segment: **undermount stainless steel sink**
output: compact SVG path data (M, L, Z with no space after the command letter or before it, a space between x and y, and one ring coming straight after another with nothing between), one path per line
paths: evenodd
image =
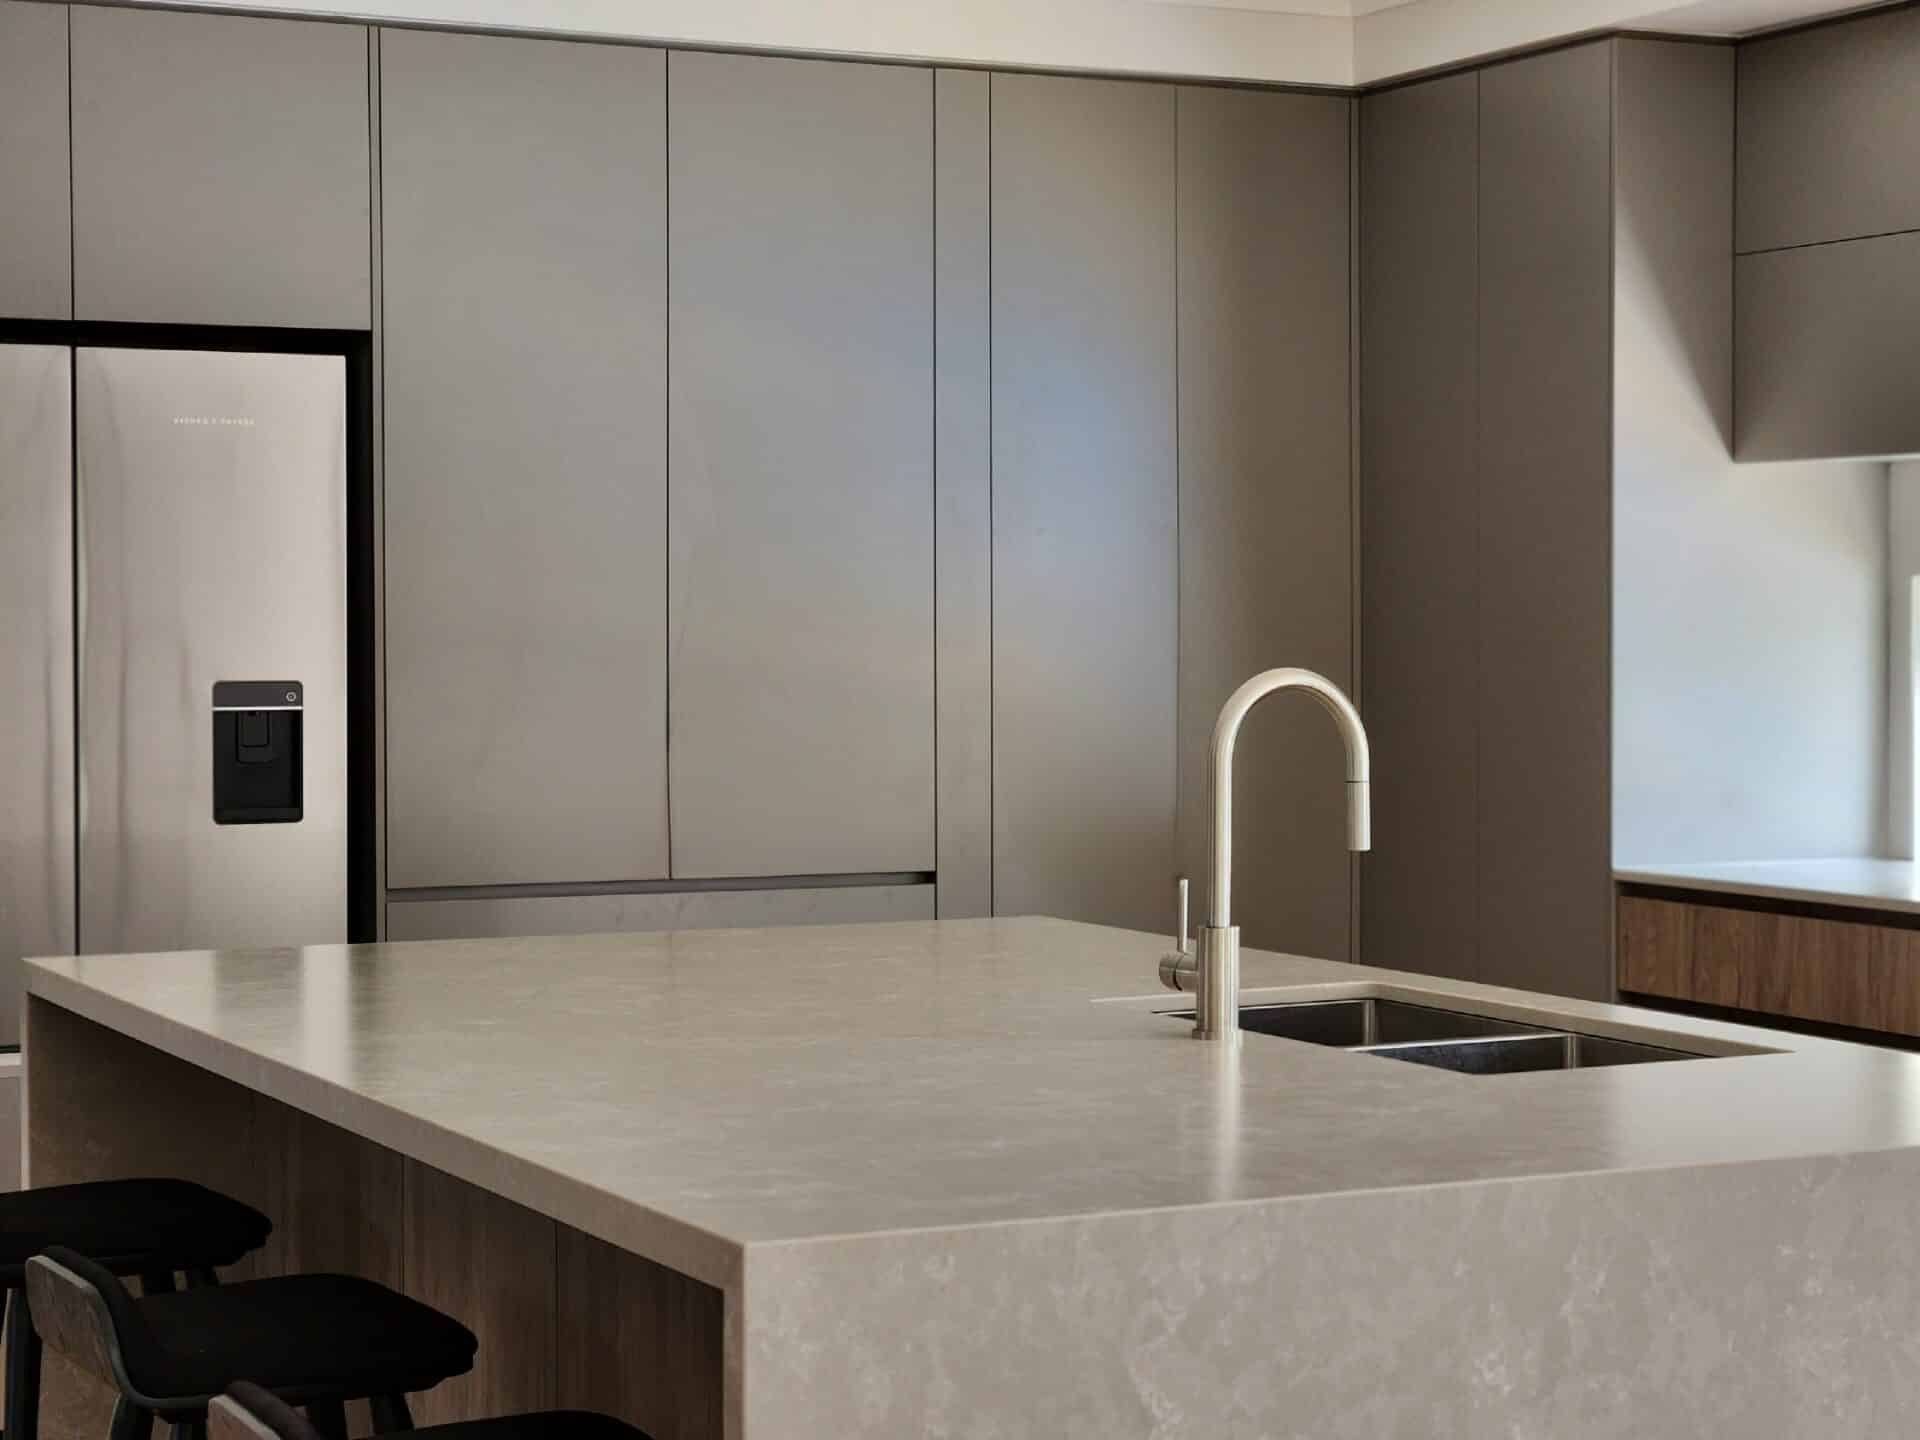
M1505 1074L1704 1058L1692 1052L1550 1028L1542 1025L1388 999L1371 998L1240 1006L1240 1024L1243 1031L1322 1045L1470 1074ZM1183 1019L1193 1019L1192 1011L1170 1012Z
M1701 1058L1694 1053L1571 1032L1545 1032L1529 1035L1491 1036L1356 1047L1356 1052L1473 1074L1505 1074L1632 1064Z

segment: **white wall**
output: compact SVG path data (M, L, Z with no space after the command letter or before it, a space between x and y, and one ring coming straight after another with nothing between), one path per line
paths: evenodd
M1614 857L1621 864L1876 854L1881 845L1885 790L1888 467L1878 462L1736 467L1730 460L1732 343L1732 57L1712 47L1622 42L1616 146L1614 754Z
M1887 765L1888 811L1885 853L1893 858L1915 858L1915 823L1920 807L1916 802L1915 729L1914 683L1920 667L1916 665L1915 592L1920 585L1920 461L1903 461L1891 465L1889 478L1887 709L1888 760Z

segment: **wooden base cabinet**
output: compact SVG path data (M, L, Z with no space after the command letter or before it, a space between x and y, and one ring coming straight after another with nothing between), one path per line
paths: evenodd
M1767 909L1622 893L1617 908L1618 981L1622 992L1901 1035L1920 1036L1920 929Z

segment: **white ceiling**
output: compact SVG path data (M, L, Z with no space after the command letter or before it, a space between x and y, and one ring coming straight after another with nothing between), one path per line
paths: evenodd
M1580 34L1622 28L1722 36L1747 34L1817 16L1863 7L1859 0L1502 0L393 0L391 0L197 0L203 6L419 23L841 54L1342 86L1384 80Z

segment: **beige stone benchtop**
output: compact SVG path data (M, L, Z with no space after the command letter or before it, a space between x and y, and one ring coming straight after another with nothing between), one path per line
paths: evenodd
M1614 879L1624 883L1825 904L1838 907L1920 914L1920 865L1911 860L1868 858L1815 859L1623 866L1614 869Z
M1920 1056L1265 952L1246 954L1244 983L1257 998L1296 999L1381 994L1720 1052L1709 1060L1511 1076L1471 1077L1252 1034L1230 1061L1163 1012L1184 999L1156 990L1161 937L1046 919L1016 919L42 959L29 963L31 994L628 1249L717 1284L737 1273L744 1253L789 1242L1159 1211L1539 1176L1665 1169L1920 1147Z

